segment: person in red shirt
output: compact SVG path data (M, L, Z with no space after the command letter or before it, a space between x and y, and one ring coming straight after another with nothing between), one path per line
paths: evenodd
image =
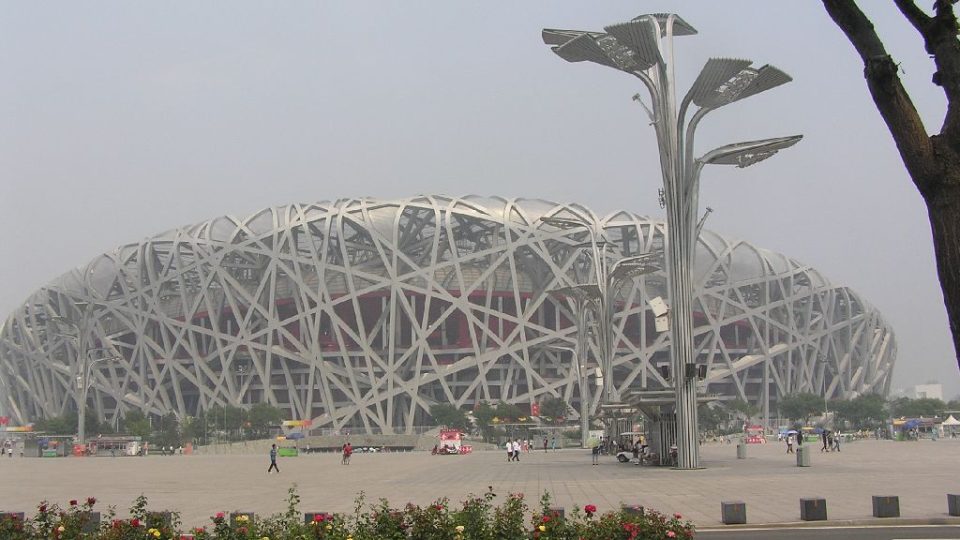
M352 447L350 443L346 442L343 447L342 464L346 465L350 465L350 460L352 453Z

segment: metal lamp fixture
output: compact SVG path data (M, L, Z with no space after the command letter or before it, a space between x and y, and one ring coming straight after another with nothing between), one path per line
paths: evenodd
M694 158L694 139L699 122L711 111L781 85L792 80L787 74L772 66L753 67L749 59L713 58L708 61L682 100L677 101L674 72L673 37L697 34L691 25L675 14L656 13L638 16L630 21L605 27L604 32L551 29L542 30L543 39L559 57L570 62L592 62L628 73L638 78L648 91L650 102L649 107L638 94L633 98L642 104L656 133L663 180L663 196L667 215L666 254L671 308L669 312L673 354L673 373L677 375L676 394L678 469L700 468L696 412L696 377L686 377L688 364L695 364L692 313L693 294L692 271L697 231L696 221L700 172L705 164L726 164L745 167L763 160L799 141L800 135L721 146L698 158ZM687 114L692 105L696 110L688 121Z

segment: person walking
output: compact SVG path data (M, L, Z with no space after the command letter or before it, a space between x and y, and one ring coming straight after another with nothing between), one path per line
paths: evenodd
M519 458L521 449L520 439L515 439L513 447L514 455L513 454L514 461L519 462Z
M600 449L600 444L595 444L591 449L592 465L599 465Z
M507 461L510 462L512 461L513 449L513 444L511 440L507 440L505 448L506 449L507 457Z
M790 454L794 453L793 444L793 435L791 434L787 434L785 438L786 440L786 444L787 448L786 453Z
M828 433L825 429L821 431L821 435L822 445L821 452L824 452L828 451Z
M342 449L342 465L349 465L352 454L352 445L348 440L344 445Z
M554 452L557 450L557 444L556 435L553 435L551 441L551 447Z
M267 471L269 475L274 469L278 473L280 472L277 463L277 448L276 444L272 444L269 455L270 459L270 465Z
M548 442L548 438L546 437L544 437L543 442L543 449L545 453L547 452Z
M833 445L833 449L838 452L840 452L841 438L841 434L838 432L834 434L833 439L834 444Z

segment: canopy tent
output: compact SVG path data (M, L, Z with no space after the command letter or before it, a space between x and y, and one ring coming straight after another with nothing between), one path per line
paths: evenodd
M960 420L957 420L953 415L949 415L947 419L942 422L943 427L944 426L960 426Z

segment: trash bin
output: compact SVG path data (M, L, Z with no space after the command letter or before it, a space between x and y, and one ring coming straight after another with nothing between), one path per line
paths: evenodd
M747 450L746 443L740 441L737 445L737 459L746 459L747 455Z
M798 467L810 467L811 463L809 449L811 447L799 447L796 452L796 459Z

